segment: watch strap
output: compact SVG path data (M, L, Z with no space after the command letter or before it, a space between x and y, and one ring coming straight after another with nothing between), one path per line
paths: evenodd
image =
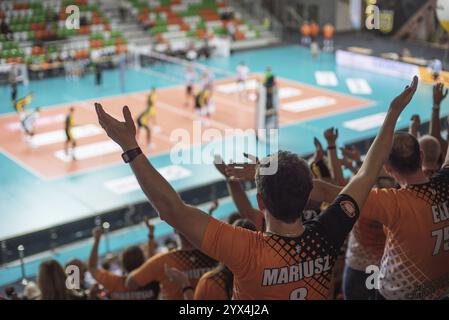
M143 153L140 147L136 147L138 148L132 149L127 151L122 154L122 157L125 163L129 163L133 161L136 157Z

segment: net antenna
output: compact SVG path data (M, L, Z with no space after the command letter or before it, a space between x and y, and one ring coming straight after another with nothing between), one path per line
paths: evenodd
M267 90L265 86L260 82L258 89L259 93L259 97L256 110L256 128L257 138L262 141L266 142L276 137L269 136L272 130L279 130L279 111L280 107L279 92L277 85L273 89L273 93L270 98L267 94ZM272 98L271 104L272 108L269 110L266 106L270 103L266 100Z

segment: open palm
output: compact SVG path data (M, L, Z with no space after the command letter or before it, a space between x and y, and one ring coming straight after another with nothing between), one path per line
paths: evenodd
M136 139L136 128L130 111L128 106L123 107L123 114L125 121L121 122L105 112L101 104L95 102L95 106L99 122L102 127L110 138L122 147L123 151L127 151L138 147Z
M419 77L415 76L412 81L411 85L407 86L403 92L393 100L391 104L390 109L398 114L400 114L410 102L412 99L417 89L418 85L418 78Z

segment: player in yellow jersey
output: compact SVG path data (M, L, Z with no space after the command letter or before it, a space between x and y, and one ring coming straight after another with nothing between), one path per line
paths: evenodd
M144 129L146 132L146 141L147 145L151 148L152 147L151 140L151 135L152 131L150 125L150 121L151 119L154 125L155 123L156 111L155 107L156 91L154 87L148 97L147 106L145 110L141 113L137 119L137 124L138 130L137 134L139 137L141 129Z
M72 160L76 160L75 154L74 150L75 150L77 144L73 134L72 130L74 126L74 116L75 108L71 107L69 111L69 113L66 117L65 124L65 132L66 136L65 147L65 152L68 157L69 153L69 147L71 147L72 155Z
M205 116L204 115L208 116L209 114L207 108L207 107L209 103L210 96L210 92L207 88L203 88L195 97L195 109L197 114L201 116Z
M19 115L20 116L24 111L27 105L28 105L31 103L33 95L34 94L30 93L23 98L19 99L14 102L14 106L16 111Z

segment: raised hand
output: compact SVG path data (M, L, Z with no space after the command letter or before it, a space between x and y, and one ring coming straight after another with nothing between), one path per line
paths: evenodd
M92 232L92 234L94 238L94 240L98 242L100 239L103 233L103 231L101 227L95 227Z
M259 163L259 161L258 157L247 153L243 153L244 157L251 161L251 163L255 163L253 164Z
M257 164L255 163L240 163L242 164L230 163L226 168L226 174L230 179L235 181L238 180L250 181L254 181L255 177L256 170Z
M149 231L150 236L151 235L154 235L155 226L154 225L150 223L150 220L148 216L144 216L144 222Z
M433 88L433 97L434 107L439 107L442 101L447 97L448 93L448 89L444 90L444 85L441 83L437 83Z
M214 163L215 167L224 177L228 178L226 172L226 164L225 164L223 159L219 155L215 155L214 158Z
M136 139L136 128L130 111L128 106L123 107L123 114L125 121L123 122L119 121L104 111L102 105L98 103L95 103L95 106L99 122L102 127L106 132L109 137L118 144L119 144L124 151L127 151L138 147Z
M318 138L314 137L314 144L315 148L314 161L317 162L322 160L324 156L324 153L322 145Z
M411 119L412 123L411 123L409 131L410 133L411 134L416 137L418 136L418 132L421 125L421 120L419 115L416 114L411 117Z
M344 157L351 160L356 162L360 162L361 160L361 154L359 150L354 146L351 146L351 149L345 148L340 148L341 151Z
M412 125L412 126L419 127L421 124L421 120L419 115L417 114L416 114L411 117Z
M328 129L324 132L324 136L328 144L328 146L335 146L336 144L336 140L338 139L338 135L339 135L338 129L334 129L334 127Z
M405 88L403 92L392 101L390 105L390 111L392 111L398 116L399 116L412 99L417 89L418 85L418 78L419 77L415 76L411 84Z
M319 139L315 137L314 136L314 141L313 139L314 145L316 150L321 150L322 152L323 148L322 145Z
M212 203L208 211L208 214L211 215L212 215L214 211L218 208L219 204L218 199L214 199L212 202Z

